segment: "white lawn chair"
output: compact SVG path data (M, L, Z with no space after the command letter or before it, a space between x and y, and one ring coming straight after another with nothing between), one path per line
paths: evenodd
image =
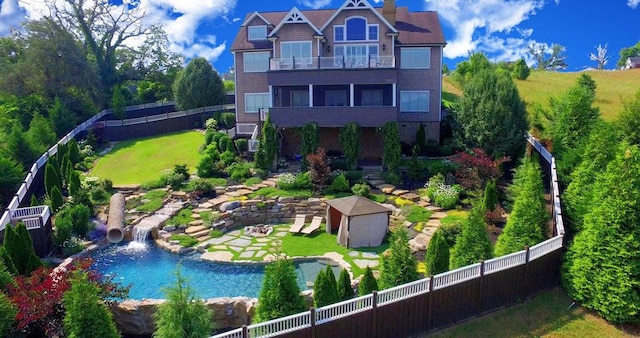
M302 214L297 214L293 225L290 227L289 232L295 233L299 233L305 225L306 215Z
M323 219L323 217L315 216L314 216L309 226L303 229L301 232L305 234L310 234L316 230L319 229Z

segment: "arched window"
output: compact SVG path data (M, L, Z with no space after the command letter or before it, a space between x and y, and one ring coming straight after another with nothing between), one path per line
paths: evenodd
M354 17L346 20L347 41L367 40L367 22L364 18Z

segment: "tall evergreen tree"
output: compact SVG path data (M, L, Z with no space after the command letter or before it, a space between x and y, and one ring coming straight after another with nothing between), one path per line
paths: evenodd
M338 293L340 301L351 299L354 297L354 291L352 287L351 282L350 275L346 269L342 269L339 276L338 283Z
M0 152L0 205L7 205L17 190L24 179L23 168L22 164L16 161L11 157Z
M178 74L173 86L174 101L180 110L186 110L195 108L225 104L226 102L226 93L221 78L208 61L203 57L197 57L190 60L185 69Z
M317 122L306 122L301 129L302 143L301 148L301 154L303 159L301 171L306 171L309 164L307 159L307 155L315 153L316 149L318 148L319 142L319 128Z
M640 88L631 100L627 101L624 101L624 108L618 117L616 123L624 138L628 143L640 145ZM640 43L637 44L640 48Z
M53 188L57 186L59 190L61 186L60 180L54 167L53 161L48 161L45 167L45 175L44 179L45 191L48 196L52 196Z
M474 207L463 224L462 232L457 237L456 242L450 253L450 268L454 269L479 262L493 257L493 248L487 232L482 208Z
M323 269L318 272L318 273L314 282L313 295L314 306L317 308L329 304L326 299L326 276Z
M402 153L400 143L400 139L398 126L397 122L393 121L389 121L383 125L380 129L382 133L384 143L383 148L383 154L382 158L383 162L387 167L390 172L395 172L399 169Z
M256 311L256 322L261 322L294 314L307 310L307 306L300 292L294 266L291 260L287 259L280 254L277 254L278 258L276 260L265 267L263 282L258 301L258 305Z
M358 295L363 296L367 295L379 289L377 281L373 274L372 269L368 266L367 266L358 286Z
M50 198L50 204L51 210L54 214L55 213L64 205L64 201L60 189L56 186L54 186L51 193Z
M496 184L495 180L489 180L485 186L485 189L483 197L483 206L486 211L492 211L496 208L498 201L498 193Z
M449 251L449 247L445 238L441 231L436 231L430 241L427 250L425 258L426 270L426 275L434 275L448 271L449 267L449 262L450 256Z
M120 337L113 320L111 312L102 300L99 295L101 291L99 287L93 283L89 281L87 273L76 272L71 280L71 288L63 295L63 300L65 311L63 322L64 330L68 338L89 338L93 337L98 338Z
M527 246L532 246L543 241L546 231L546 227L549 216L546 211L546 203L544 197L544 188L541 177L542 175L540 168L537 162L526 157L523 162L517 169L516 175L519 179L514 182L517 187L518 194L515 199L512 211L508 219L503 231L498 238L495 249L495 255L500 256L522 250Z
M525 145L524 136L528 129L528 125L524 102L520 97L516 86L511 77L508 73L496 70L492 67L484 67L473 73L463 88L463 95L458 101L454 114L454 118L459 126L455 134L456 140L466 149L480 148L493 157L504 155L509 156L513 159L518 158L523 153Z
M326 269L325 270L325 275L326 283L328 284L329 298L330 304L338 302L340 299L338 292L338 288L337 284L336 277L331 266L332 265L327 265Z
M32 239L24 223L20 222L15 227L7 226L5 230L5 236L3 244L7 253L15 267L18 274L25 276L29 276L33 270L34 270L43 264L42 263L35 253L33 247Z
M3 260L4 259L0 259L0 294L9 284L13 284L14 280L12 275L11 273L6 266Z
M391 233L389 253L382 256L382 262L380 280L380 287L384 289L390 288L399 285L417 280L419 277L417 270L417 263L415 258L412 254L408 242L408 235L406 229L400 228Z
M18 271L15 266L11 257L7 251L4 245L0 247L0 260L7 270L11 275L18 275ZM5 231L5 236L4 240L6 240L7 235Z
M360 127L356 122L351 122L344 125L341 129L339 133L339 140L343 150L346 160L348 169L355 169L359 157L360 149L360 138L361 132Z
M180 267L176 271L176 281L174 285L165 289L167 300L159 306L157 312L153 315L156 328L153 336L159 338L206 337L210 336L215 328L213 321L213 313L200 298L196 296L195 292L188 282L180 273Z
M82 160L81 157L80 153L79 148L75 139L72 138L67 144L68 148L68 150L69 158L74 165Z
M606 171L597 177L594 187L594 200L598 201L584 217L583 230L576 235L566 254L563 269L563 284L569 295L586 307L596 311L605 319L613 323L638 322L640 311L640 238L640 186L640 150L637 145L623 144L619 147L616 157L607 167Z

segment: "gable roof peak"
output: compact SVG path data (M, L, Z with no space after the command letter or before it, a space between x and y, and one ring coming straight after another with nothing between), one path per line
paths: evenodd
M298 23L305 23L309 25L316 33L316 34L321 36L322 32L296 7L293 7L271 32L268 37L273 37L285 24Z
M319 30L324 31L337 16L344 10L364 9L368 9L384 23L387 27L391 33L397 33L398 31L395 27L366 0L346 0L340 8L337 9L331 17L326 22Z
M259 12L255 11L242 23L241 27L244 27L250 23L254 18L258 17L268 25L272 26L272 23L271 23L260 14Z

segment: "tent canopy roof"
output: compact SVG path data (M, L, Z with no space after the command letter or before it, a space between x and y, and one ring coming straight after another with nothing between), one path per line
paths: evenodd
M329 200L326 203L330 206L336 209L343 214L347 216L353 216L383 213L390 213L391 210L367 198L355 195L346 197Z

